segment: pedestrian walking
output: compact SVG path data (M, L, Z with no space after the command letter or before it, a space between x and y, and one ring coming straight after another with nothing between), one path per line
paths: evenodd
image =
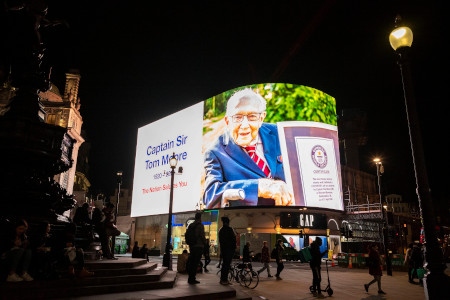
M321 263L322 257L328 250L321 252L320 249L323 243L321 237L316 237L314 241L311 243L310 248L311 259L310 262L310 267L312 271L313 279L312 284L313 288L311 292L319 298L324 298L321 288Z
M274 277L271 275L270 268L270 256L269 249L267 245L267 241L263 241L263 245L261 249L261 262L263 263L263 267L259 270L258 269L258 274L260 274L265 270L267 270L268 277Z
M280 276L281 273L284 268L283 258L284 248L283 244L282 239L278 239L277 242L276 246L277 252L276 260L277 266L277 271L275 276L277 280L282 280L282 278Z
M243 254L242 259L243 263L248 263L248 268L252 270L252 266L251 261L252 263L252 257L251 253L250 246L251 245L249 241L248 240L244 246L243 250Z
M378 294L386 294L381 288L382 265L381 258L378 250L378 246L377 244L373 244L370 249L369 254L369 274L373 276L374 279L367 284L364 284L365 291L368 292L370 285L376 282L377 282L378 288Z
M233 257L236 249L236 235L234 229L230 225L230 219L225 216L221 218L223 225L219 231L219 239L220 249L222 260L222 264L220 280L220 284L225 285L231 284L228 280L228 275Z

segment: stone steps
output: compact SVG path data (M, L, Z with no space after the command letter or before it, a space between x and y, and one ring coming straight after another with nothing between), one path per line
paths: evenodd
M0 282L0 300L59 299L83 300L92 299L100 300L129 299L186 299L201 300L220 299L251 300L252 297L233 287L219 285L217 276L214 272L198 276L203 284L192 286L187 284L187 274L180 274L176 272L176 265L173 271L161 266L161 260L147 262L147 260L120 256L118 260L92 260L86 261L86 268L95 273L93 277L85 278L67 278L52 280L37 280L30 282L9 283L5 282Z
M94 276L87 278L66 278L51 280L36 280L29 282L10 283L4 282L0 284L1 294L1 299L51 299L87 296L104 294L156 289L164 289L173 288L176 281L177 275L175 271L169 271L164 267L159 267L157 263L148 262L144 259L138 259L122 257L118 260L108 260L86 261L86 268L90 271L94 271Z

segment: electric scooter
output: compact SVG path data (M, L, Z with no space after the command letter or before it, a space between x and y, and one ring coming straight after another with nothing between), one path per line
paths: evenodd
M325 262L326 262L326 269L327 273L328 285L324 288L326 289L321 290L321 292L325 292L330 296L332 296L333 292L332 287L331 289L330 283L328 267L328 261L331 261L327 259ZM315 292L314 291L314 286L312 285L311 284L310 289L311 293Z

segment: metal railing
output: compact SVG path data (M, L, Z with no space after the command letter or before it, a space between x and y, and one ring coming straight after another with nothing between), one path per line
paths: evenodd
M368 204L348 205L346 207L347 212L352 213L363 213L376 212L380 212L382 211L382 207L381 203L366 203Z

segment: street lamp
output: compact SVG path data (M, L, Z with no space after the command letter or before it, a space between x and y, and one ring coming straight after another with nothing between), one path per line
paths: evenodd
M167 238L165 252L163 258L163 265L164 267L168 267L168 270L173 270L172 267L172 253L173 247L171 243L172 227L172 218L173 196L173 190L175 170L177 163L178 162L174 152L169 161L169 163L171 170L171 176L170 195L169 210L168 221L168 225Z
M374 158L373 160L376 165L377 170L378 188L379 199L380 207L382 204L381 189L380 178L382 173L383 175L384 171L384 166L383 166L380 158Z
M117 183L118 187L117 194L117 201L115 209L114 225L117 225L117 220L119 209L120 192L122 181L122 176L123 172L121 171L117 171L116 176L117 174ZM116 238L114 235L112 238L113 255L115 251L115 244ZM120 248L119 251L120 253Z
M117 180L118 190L117 195L116 212L116 218L114 219L117 219L119 208L120 193L122 181L122 177L123 173L122 171L117 171L116 176L117 174Z
M442 299L448 295L450 283L450 277L444 273L445 265L443 259L443 254L440 248L435 230L436 225L430 190L428 180L423 149L423 145L419 125L412 82L411 72L409 64L408 55L413 39L413 34L410 28L401 25L401 17L397 16L395 20L395 27L389 36L389 41L397 56L397 63L400 69L401 74L410 140L416 185L416 193L418 197L418 201L422 225L424 229L424 234L426 239L425 248L426 246L425 263L428 273L424 279L424 285L425 295L427 299Z
M388 226L387 206L382 205L381 182L381 176L384 172L384 167L382 163L380 158L374 158L373 160L376 165L377 171L378 189L380 208L382 214L383 224L382 240L383 244L384 251L386 259L386 267L387 275L392 276L392 265L388 247L389 240L388 236L388 232L389 224Z

